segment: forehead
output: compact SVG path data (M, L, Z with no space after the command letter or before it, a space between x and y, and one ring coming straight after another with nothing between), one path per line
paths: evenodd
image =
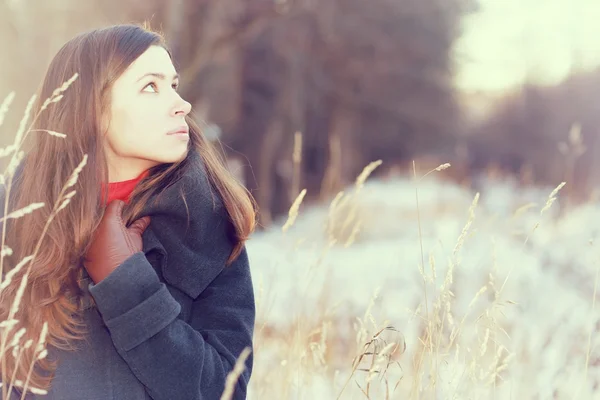
M167 51L162 46L150 46L147 50L138 57L127 69L123 74L121 78L135 80L148 73L160 73L169 76L175 75L176 71Z

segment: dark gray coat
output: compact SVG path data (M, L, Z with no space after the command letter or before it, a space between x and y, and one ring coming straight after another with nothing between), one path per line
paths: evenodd
M151 223L143 235L144 251L133 255L96 286L90 280L82 285L94 299L97 306L88 301L83 315L89 327L89 335L76 352L67 352L50 349L50 356L58 358L59 365L48 395L39 399L84 400L183 400L218 399L223 391L227 374L231 371L236 359L245 347L252 347L255 307L253 288L246 248L231 266L224 267L233 246L227 232L231 226L224 208L214 190L214 205L210 186L199 155L194 153L192 166L179 181L167 189L161 204L148 206L143 215L151 215ZM236 387L234 398L244 400L251 373L253 360L251 355ZM180 191L185 192L186 202L181 199ZM189 212L189 227L186 204Z

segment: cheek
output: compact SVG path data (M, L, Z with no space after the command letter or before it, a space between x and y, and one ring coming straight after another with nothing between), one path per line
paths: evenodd
M134 148L138 148L153 139L156 135L152 135L152 130L157 130L156 115L152 110L142 104L137 104L132 102L128 105L124 105L118 104L113 106L111 110L111 119L108 131L108 138L112 146L119 152L129 152Z

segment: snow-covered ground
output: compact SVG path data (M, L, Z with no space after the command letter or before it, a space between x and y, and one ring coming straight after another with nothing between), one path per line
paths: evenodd
M594 284L599 262L600 205L590 204L558 214L561 192L550 209L540 214L554 187L523 189L510 182L483 182L479 185L480 195L462 244L454 251L469 217L475 193L431 175L419 184L420 235L414 182L408 180L368 181L354 199L362 226L352 245L330 244L327 233L328 207L302 207L293 228L282 234L283 221L268 231L255 234L248 244L257 298L257 323L255 361L250 397L255 398L336 398L351 372L352 361L357 351L356 317L363 319L372 298L377 293L369 316L365 320L369 336L387 320L403 336L407 351L395 355L402 369L390 367L386 375L392 387L401 375L400 385L391 398L409 398L411 388L420 375L421 398L600 399L600 314L598 305L592 310ZM428 320L435 321L433 315L451 264L452 276L450 310L438 312L445 325L433 340L441 345L437 351L426 351L422 368L415 368ZM365 387L365 373L357 371L340 398L367 398L359 391L357 383ZM375 378L371 398L386 398L375 390L384 386ZM453 326L462 328L449 346ZM327 334L310 332L321 327L327 323ZM434 378L436 389L425 389ZM489 374L498 368L499 379ZM319 349L323 351L323 360L318 362ZM493 294L502 287L498 300ZM398 342L397 334L389 339ZM359 346L369 338L362 337ZM425 268L419 271L423 259Z

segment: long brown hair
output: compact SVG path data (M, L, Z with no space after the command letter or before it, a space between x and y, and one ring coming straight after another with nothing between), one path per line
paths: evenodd
M162 35L136 25L117 25L80 34L65 44L51 62L41 88L35 110L39 110L47 99L56 97L55 90L78 74L59 100L49 105L38 117L32 127L34 141L23 162L12 209L17 210L34 203L44 202L46 206L18 219L10 220L10 231L5 242L13 251L12 256L4 260L12 268L24 257L33 254L47 221L52 215L53 206L59 202L63 187L87 153L87 163L80 173L75 187L76 194L48 227L30 267L29 283L24 292L16 319L27 330L23 340L32 339L36 344L43 327L47 323L47 344L63 350L75 350L74 341L85 338L86 329L82 324L78 304L71 299L80 292L77 280L81 270L81 260L103 213L101 190L102 182L108 182L108 171L102 144L101 120L108 110L111 86L127 67L151 46L161 46L168 50ZM256 203L249 193L226 168L219 152L207 140L189 115L187 121L190 127L190 150L199 152L212 185L218 192L229 215L235 235L235 246L228 262L235 260L255 226ZM129 223L138 218L148 199L188 168L189 155L184 161L152 168L149 175L135 189L130 204L124 209L124 220ZM56 362L43 358L37 362L35 371L29 382L31 386L42 389L49 387ZM16 275L1 295L0 318L6 319L20 283L20 276ZM35 346L31 346L16 367L17 379L24 381L34 357ZM15 370L14 357L6 356L4 374L10 378ZM64 133L66 138L59 138L46 131Z

